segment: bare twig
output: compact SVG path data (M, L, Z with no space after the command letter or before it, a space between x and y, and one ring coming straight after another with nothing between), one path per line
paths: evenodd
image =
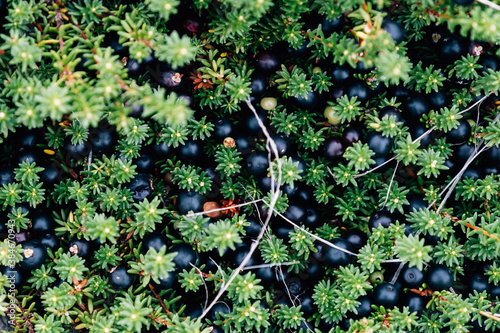
M313 238L329 246L338 250L354 256L358 256L358 254L342 248L331 243L313 234L308 231L287 218L282 214L274 210L275 213L289 223L298 229L306 233ZM267 205L270 206L266 201L263 202Z
M187 217L192 217L207 214L214 212L223 211L225 211L229 208L225 207L224 208L220 208L214 209L207 211L200 212L196 213L190 213L186 215L183 216ZM263 199L258 199L249 202L241 203L243 204L232 205L231 208L237 208L252 204L257 203L261 201L263 201Z
M395 283L399 276L404 266L405 265L401 262L396 272L395 273L393 278L390 283L393 284Z
M380 168L389 163L398 157L401 154L397 154L383 163L375 167L360 174L358 174L353 176L354 179L361 177L370 173ZM462 114L471 110L477 106L480 106L481 103L489 97L492 93L490 92L489 94L483 97L479 100L467 108L459 112L458 113L458 114ZM415 143L421 140L428 135L437 128L435 127L437 126L433 126L430 128L416 139L411 142ZM333 175L330 169L328 169L328 170L332 176L334 176Z
M203 274L199 268L195 266L191 263L190 264L191 266L196 269L198 273L202 279L204 286L206 295L205 304L203 308L205 309L207 307L209 294L205 279L204 280Z
M496 10L500 11L500 6L488 0L477 0L478 2L490 7Z
M456 174L451 183L446 186L449 187L445 196L438 207L437 212L440 212L449 197L456 186L469 165L470 165L477 156L489 148L488 146L482 147L485 142L484 137L475 147L473 152L468 159L460 171ZM498 113L492 122L492 124L496 123L500 118L500 113ZM482 103L482 101L490 95L487 95L473 105ZM431 207L437 200L436 198L429 207Z
M385 200L381 208L382 209L386 206L390 193L391 188L399 165L399 161L398 161L395 168L388 186L388 189L386 195Z
M267 129L263 123L249 99L246 102L249 108L253 113L259 125L267 139L266 147L269 153L269 159L271 183L271 194L270 211L272 212L275 205L279 197L279 189L281 182L282 173L281 162L276 144L270 135ZM265 223L258 236L251 245L248 253L237 268L233 272L229 278L219 290L213 301L205 309L199 319L203 319L224 293L235 278L246 265L257 248L261 240L264 235L271 218L273 214L268 214ZM273 162L271 158L271 153L275 157L278 167L277 188L274 187L274 183L276 179L273 170Z
M243 270L249 270L262 268L271 267L287 266L290 265L298 264L301 262L299 261L293 261L291 262L287 262L275 264L264 264L251 266L247 266L242 269Z

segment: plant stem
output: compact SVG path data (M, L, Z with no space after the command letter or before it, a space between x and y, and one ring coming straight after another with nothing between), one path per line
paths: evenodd
M354 256L358 256L359 255L355 253L337 246L313 234L309 232L303 228L285 217L285 216L278 212L273 209L272 208L270 213L272 213L272 211L276 212L278 216L279 216L292 225L298 229L306 233L313 238L329 246L338 250ZM271 208L270 204L269 204L265 201L263 202Z
M500 6L488 0L477 0L478 2L490 7L496 10L500 11Z
M279 197L279 190L281 182L282 173L281 162L276 144L270 135L267 129L260 118L258 116L257 112L251 103L249 99L245 102L253 113L259 125L267 139L266 147L268 150L268 156L271 181L271 200L270 205L271 211L273 210ZM265 222L256 240L254 240L250 247L248 254L234 271L228 280L224 282L214 299L205 309L199 319L203 319L220 298L242 269L246 265L257 248L266 231L268 225L273 214L268 214ZM273 154L278 164L278 171L277 188L274 187L275 177L272 165L271 155Z
M399 165L399 161L398 161L394 169L394 171L392 175L391 179L389 183L388 188L386 195L385 200L381 208L379 209L381 210L386 206L390 192L395 176L397 170Z
M227 207L223 207L223 208L212 209L212 210L195 213L191 213L184 216L188 217L192 217L220 211L225 211L229 209ZM263 199L258 199L256 200L255 200L247 202L240 204L235 205L231 205L231 208L237 208L252 204L257 203L261 201L263 201Z
M269 267L280 266L284 266L297 264L301 263L298 261L294 261L290 262L287 262L275 264L264 264L252 266L247 266L243 268L243 270L247 270L263 268Z
M488 233L488 232L480 227L474 226L468 222L466 222L466 226L474 230L476 230L480 231L486 236L498 240L496 241L500 241L500 237L496 235Z

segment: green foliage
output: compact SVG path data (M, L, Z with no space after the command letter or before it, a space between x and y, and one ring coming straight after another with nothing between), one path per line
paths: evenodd
M383 136L389 137L393 138L402 134L402 130L403 122L396 122L396 116L389 116L385 115L382 119L374 118L375 122L369 125L377 131L382 133Z
M58 287L48 288L42 296L42 303L49 309L53 309L54 312L59 311L66 311L70 309L74 305L76 301L76 297L69 292L72 291L72 287L68 283L64 282Z
M264 262L271 264L278 264L283 262L287 262L289 259L288 250L287 246L283 244L283 240L279 238L278 239L275 235L271 235L271 236L263 241L259 244L259 248Z
M275 127L278 133L283 133L288 136L289 135L296 132L300 124L297 119L297 115L294 113L287 113L285 109L281 110L276 110L271 118L271 125Z
M118 249L115 244L111 245L106 244L100 247L94 254L95 261L92 265L93 268L109 269L112 267L117 266L122 259L121 257L117 255Z
M204 194L211 189L212 180L207 176L206 172L201 170L201 168L190 165L183 165L174 169L171 174L172 180L182 189L189 191L193 190L201 194ZM237 167L241 167L240 166L236 164Z
M404 214L403 206L409 205L409 201L406 199L406 195L409 193L409 189L407 189L403 186L399 186L396 182L389 187L389 184L384 184L379 190L379 202L380 206L383 206L385 202L385 207L392 213L397 210L402 214Z
M280 159L280 165L278 162L274 162L272 165L274 176L277 180L279 172L279 167L281 167L281 185L287 184L293 188L294 186L294 182L302 179L301 172L299 168L299 162L294 162L291 157L286 158L286 156Z
M434 65L429 66L424 69L422 67L422 62L419 62L413 69L411 72L412 78L410 82L411 87L418 91L425 91L425 93L429 93L432 91L439 91L440 87L443 87L443 82L447 79L441 73L438 69L434 70Z
M235 244L241 243L242 241L239 235L240 231L236 225L231 223L231 221L227 220L223 220L215 223L209 224L209 225L203 240L202 243L206 249L210 250L216 248L221 256L222 256L226 249L228 248L235 251Z
M35 328L36 332L45 333L60 333L64 332L64 329L61 322L57 320L54 314L49 314L51 315L45 315L42 317L38 317L36 325L35 323Z
M152 276L153 280L159 284L158 278L163 278L167 277L169 273L175 269L175 265L172 260L177 256L177 252L166 253L166 246L162 246L158 252L155 248L150 248L147 252L143 258L141 255L141 261L140 266L142 269L144 274Z
M334 108L335 112L341 123L349 122L354 119L362 113L363 108L360 106L362 102L358 101L356 96L349 98L346 94L338 99L334 102L329 101L328 104Z
M440 110L441 112L435 116L436 127L439 129L447 132L453 129L458 127L459 121L462 117L462 115L458 114L458 109L455 105L450 108L445 107Z
M299 142L300 146L307 148L305 149L309 149L312 151L316 151L321 145L325 140L324 136L322 136L322 134L325 130L325 128L321 128L320 130L316 131L312 128L308 128L308 130L303 132L303 135L299 137Z
M85 220L83 224L87 232L91 239L95 240L99 239L99 241L103 243L107 241L114 243L116 243L116 239L119 235L119 226L117 221L112 217L107 217L103 214L96 214L90 219Z
M88 267L85 267L85 260L80 257L76 255L72 255L69 253L63 253L60 257L56 262L54 269L57 273L60 278L69 282L73 282L73 277L80 281L84 279L84 273L88 271Z
M423 270L423 262L431 260L430 252L432 251L430 246L424 245L424 239L420 239L412 235L411 235L398 239L396 239L395 247L394 251L402 261L404 263L408 263L409 266L416 266L419 270Z
M372 246L369 244L367 244L361 248L358 255L358 260L361 265L366 268L369 273L372 273L381 269L381 265L385 260L385 254L383 250L376 244Z
M396 160L402 162L407 165L417 163L418 157L421 152L418 148L420 147L420 141L413 142L411 137L407 135L406 140L402 139L397 141L396 146L394 150Z
M431 148L427 148L429 149L424 149L420 155L419 159L416 163L422 168L418 172L419 176L421 174L428 178L433 177L437 177L440 173L441 170L448 170L449 168L444 165L445 159L441 156L440 152L436 151Z
M151 312L151 308L144 305L148 302L148 299L141 295L134 296L133 299L129 294L125 294L124 297L118 297L117 299L120 305L117 312L118 314L118 324L124 326L127 330L139 332L144 325L147 329L151 325L150 321L147 319L147 315Z
M304 320L303 316L303 312L301 312L301 306L288 307L287 305L282 305L276 310L276 314L278 317L278 324L283 326L285 329L289 328L293 329L297 329L300 325L303 320Z
M260 305L260 301L256 301L252 303L250 300L245 300L243 304L234 307L232 312L223 316L227 318L226 325L234 326L236 330L240 331L244 329L254 329L259 331L263 328L266 328L270 326L270 313L269 309L263 308Z
M312 80L307 78L307 76L299 66L295 66L289 71L283 64L281 67L281 71L277 72L278 78L274 80L278 85L277 89L283 92L283 97L298 97L307 98L308 93L312 92Z
M452 230L451 220L447 217L444 217L437 212L433 210L425 209L420 209L410 213L406 220L417 227L420 232L424 235L428 234L437 236L441 239L445 239L450 235L448 235Z
M19 163L19 167L15 169L15 179L20 182L29 185L33 185L39 181L40 177L38 174L45 168L36 166L35 162L30 163L29 160L27 160L20 164Z
M405 83L409 81L412 67L410 60L405 56L403 56L396 52L384 52L379 55L375 60L375 64L377 73L381 81L386 83L388 85L398 85L401 81Z
M153 11L158 12L158 13L163 19L168 20L170 16L171 15L175 15L177 12L177 6L181 3L177 0L149 0L151 1L147 1L149 8Z
M317 252L317 250L314 246L314 242L313 238L309 235L310 231L306 228L302 230L295 227L293 232L290 232L290 239L291 247L294 251L297 256L307 258L311 252Z
M223 178L230 178L238 174L241 170L241 165L239 164L243 159L240 152L234 148L227 148L218 150L215 155L215 160L218 164L215 170L220 172Z
M227 289L229 297L233 299L238 304L245 304L249 300L253 300L258 298L260 291L264 289L260 284L259 286L260 279L256 279L255 274L249 272L244 275L238 275L235 279L233 283Z
M137 210L135 214L135 220L128 221L129 229L128 227L127 232L133 231L136 236L143 237L147 231L148 232L155 230L156 224L162 221L162 217L167 211L167 209L159 208L161 202L157 196L154 199L150 201L146 198L140 203L133 204Z
M251 90L250 87L250 82L244 78L237 76L230 76L228 80L225 85L229 96L231 96L233 101L236 103L246 100L250 95Z
M357 172L362 171L368 168L370 164L374 164L376 162L372 158L375 154L369 147L366 143L356 142L351 146L347 148L343 156L345 157L348 162L347 166Z
M188 271L183 269L183 272L179 273L179 282L181 283L181 287L186 291L194 291L194 292L198 291L199 287L203 285L203 279L200 274L198 270L196 268L192 268Z

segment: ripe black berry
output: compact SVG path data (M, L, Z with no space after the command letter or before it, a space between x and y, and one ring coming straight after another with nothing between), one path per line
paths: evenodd
M157 158L167 158L171 154L172 150L166 143L162 141L158 143L156 141L152 144L151 148L153 155Z
M453 36L447 36L441 39L437 49L437 54L441 61L446 64L450 64L459 59L466 51L464 46L460 38L452 35Z
M131 180L127 187L132 193L132 197L135 202L141 202L145 199L151 196L152 192L151 182L149 176L143 173L139 173Z
M325 141L323 151L323 155L326 159L330 160L334 160L338 159L342 156L345 151L345 147L342 138L336 137L332 137L334 138L330 138Z
M227 137L228 137L232 136L233 132L233 126L231 122L226 118L219 118L221 119L217 119L214 123L214 131L213 133L214 137L221 140Z
M349 83L346 93L349 98L356 97L357 97L357 101L359 101L363 103L367 101L369 97L369 89L365 83L363 82L358 82L356 81L350 84Z
M178 151L179 155L177 156L185 163L195 163L201 160L203 151L202 150L201 144L197 141L191 140L186 140L184 144L180 146L179 145Z
M423 272L416 267L406 267L401 273L401 279L404 286L408 288L412 288L417 289L420 287L424 280L424 276Z
M140 173L144 173L148 174L149 173L153 173L154 169L154 160L152 156L150 154L146 153L142 153L135 161L134 159L134 165L136 165L136 172Z
M196 251L189 245L184 243L180 243L173 246L169 251L170 253L177 252L177 254L172 261L175 263L175 268L177 272L184 270L184 269L189 270L193 267L190 265L198 266L199 259Z
M195 212L199 212L203 210L203 200L201 195L193 191L184 192L179 195L177 199L177 207L180 213L184 215L191 211Z
M31 233L38 235L51 231L53 231L54 227L54 221L49 211L42 209L36 209L31 215L33 216L31 220L32 224Z
M173 272L169 272L167 276L162 278L163 277L158 277L158 279L160 283L157 283L153 280L151 280L154 286L160 288L158 289L165 290L171 288L176 280L177 280L177 275Z
M469 292L472 293L475 291L479 292L477 293L483 293L481 292L485 291L489 294L491 290L491 288L488 282L488 277L483 274L476 274L472 276L472 278L468 281L469 283L468 284Z
M92 146L92 151L96 154L100 154L109 155L114 151L117 140L116 130L112 127L108 126L107 128L103 129L95 130L91 131L89 136L89 140Z
M268 79L263 75L261 74L255 74L251 76L251 83L250 88L252 92L251 91L251 96L258 97L260 97L264 95L269 85Z
M23 259L20 263L20 266L24 269L28 271L34 270L40 268L43 264L47 258L47 251L44 245L43 245L38 241L29 241L22 244L23 254L22 253Z
M20 289L25 280L26 272L20 267L14 267L2 266L0 269L0 273L8 279L7 282L6 288L10 288L14 290L16 289Z
M402 308L404 307L408 307L410 312L411 313L415 312L420 313L424 310L427 302L424 297L412 292L407 292L409 293L404 293L400 298L399 303Z
M70 242L69 246L69 250L72 255L77 255L85 259L90 257L91 253L91 246L90 242L84 239L79 239L75 238Z
M375 287L373 291L373 303L378 306L383 306L386 308L393 308L397 304L399 296L399 292L395 286L387 282L383 282Z
M318 93L314 92L308 92L306 98L301 95L292 98L292 105L295 105L302 109L309 110L311 110L315 108L320 102L321 97Z
M40 165L40 166L44 168L39 174L40 178L40 180L44 185L45 187L50 188L59 181L62 177L63 169L55 162L50 163L46 162ZM1 181L0 184L1 186Z
M343 231L342 237L350 243L352 247L354 252L356 252L360 249L366 244L367 240L367 236L364 232L359 229L349 229L344 232Z
M343 251L325 244L322 249L322 253L321 257L324 258L324 262L328 265L334 267L344 266L349 264L352 259L352 255L347 253ZM352 248L351 244L344 239L340 238L337 238L331 241L331 243L336 246L342 249L347 250L352 252Z
M262 176L267 173L268 165L268 160L266 152L258 151L249 155L246 160L246 167L250 174L251 174L258 177L258 176Z
M356 318L360 318L368 316L371 313L372 309L371 307L372 303L369 296L365 295L358 298L357 301L360 303L356 309L357 315L355 315Z
M474 2L474 0L453 0L453 1L456 5L465 6L469 6L473 4Z
M256 68L264 73L270 73L275 71L279 68L280 64L280 62L277 55L274 53L270 51L261 51L256 54L254 59L255 61L255 66Z
M447 142L454 143L459 143L467 141L470 136L471 132L471 127L469 123L466 119L459 119L459 124L457 128L453 129L447 133Z
M379 227L379 225L383 226L385 228L389 227L391 223L392 225L393 219L392 217L388 212L384 211L378 211L373 213L370 217L369 221L369 225L370 229L375 229Z
M393 138L383 136L381 133L374 131L368 134L365 141L368 145L370 149L374 151L376 157L384 157L388 155L392 148L393 142Z
M307 214L306 210L302 206L296 205L289 205L289 206L286 210L283 215L288 219L293 222L297 224L301 224L306 220Z
M133 276L132 276L127 272L127 268L123 266L119 266L110 274L109 279L112 287L119 290L123 290L127 289L132 285L133 281Z
M433 264L425 273L425 280L428 286L434 291L440 291L449 289L453 284L454 280L453 275L450 269L446 266L439 264Z
M279 156L289 155L291 151L292 145L290 138L282 134L276 134L272 137L276 144Z
M382 25L382 29L383 29L390 34L395 43L397 44L401 43L404 39L405 35L405 31L402 25L399 23L395 21L389 20L384 20L383 24Z
M331 73L332 81L337 83L341 83L344 82L351 77L351 69L349 66L345 65L334 65L330 73Z
M59 239L54 233L50 232L43 234L40 238L40 243L53 252L54 252L60 247L60 243Z
M243 261L244 259L248 254L250 250L250 246L245 245L236 249L232 254L231 252L231 266L234 268L238 267ZM247 266L253 266L258 264L259 260L258 255L256 250L250 258L246 265Z
M152 248L156 250L156 251L160 251L161 248L168 245L168 239L166 236L159 232L153 232L146 235L143 240L143 244L142 251L146 252L150 249Z
M224 314L229 314L232 310L232 309L228 304L224 302L219 302L221 303L217 303L213 306L208 314L208 318L213 322L220 319L224 319L225 318L221 315Z
M1 166L0 167L0 186L5 185L7 185L13 182L14 182L15 178L14 171L14 167L11 165L3 165Z
M357 128L353 126L347 126L342 133L342 140L345 146L349 146L361 140L361 135L362 135L361 131Z
M430 111L428 103L424 97L418 94L413 94L403 103L402 108L404 118L411 121L415 121L418 125L418 122L422 116Z

